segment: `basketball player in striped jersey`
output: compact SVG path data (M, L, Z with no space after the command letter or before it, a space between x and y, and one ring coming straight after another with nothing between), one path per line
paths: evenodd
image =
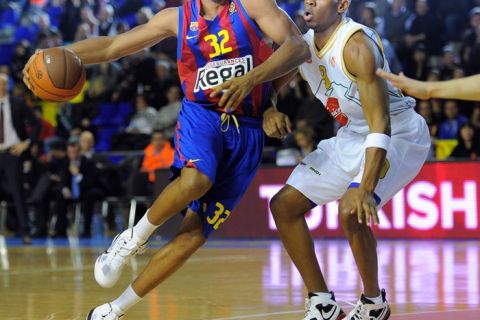
M264 136L261 118L266 117L283 128L289 127L288 118L271 107L271 81L291 71L309 58L309 50L298 29L273 0L186 0L183 6L162 10L146 24L114 37L101 37L84 40L66 47L78 55L84 64L100 63L117 59L153 45L170 36L178 37L177 61L180 80L185 96L179 116L175 137L175 160L172 168L176 179L162 192L146 214L133 229L128 229L115 238L110 248L96 260L94 277L102 287L112 287L117 281L123 268L130 258L144 249L146 241L157 228L184 208L189 207L177 236L153 256L146 268L119 298L90 310L87 320L117 320L143 297L181 267L192 254L205 243L210 234L226 221L245 192L261 161ZM274 53L267 44L267 37L280 46ZM25 82L29 85L28 72L24 72Z
M379 287L376 241L371 228L371 219L375 225L379 223L377 211L418 174L427 157L430 146L430 137L426 123L414 110L415 100L408 97L376 75L377 68L390 71L383 52L381 41L375 31L346 17L350 0L304 0L305 8L304 20L311 29L303 36L310 48L312 59L301 65L299 70L316 96L341 126L336 137L320 142L317 149L309 155L294 169L285 187L271 200L271 209L285 247L300 272L309 292L304 320L387 320L390 314L385 291ZM350 244L362 281L364 291L354 309L347 316L342 310L326 283L317 260L312 239L303 215L317 205L322 205L339 199L339 217L346 236ZM290 77L286 76L277 81L287 83Z

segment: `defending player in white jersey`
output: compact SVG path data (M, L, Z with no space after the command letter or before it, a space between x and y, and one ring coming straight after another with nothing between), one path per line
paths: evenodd
M305 320L334 320L339 319L360 320L387 320L391 314L384 292L379 286L376 241L371 229L371 219L378 225L377 211L418 174L427 157L430 146L429 132L426 123L414 110L415 100L408 97L376 75L376 68L389 69L383 51L381 42L376 32L345 17L350 0L305 0L305 21L311 29L303 37L311 47L312 59L299 68L316 96L342 125L336 137L320 142L318 149L305 158L303 162L295 168L286 185L271 201L271 209L284 245L290 256L300 272L310 294L307 302ZM348 315L344 314L328 287L322 274L315 254L314 247L304 216L314 205L321 205L340 199L339 213L342 226L348 239L363 282L364 291L356 306ZM287 76L281 80L287 82Z

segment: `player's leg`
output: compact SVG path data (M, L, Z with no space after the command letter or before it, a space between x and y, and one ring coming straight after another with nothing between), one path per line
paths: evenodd
M309 292L309 298L306 308L305 320L342 319L346 316L336 301L333 292L329 292L320 268L315 252L314 244L304 216L316 203L320 205L338 199L347 187L350 179L328 156L329 152L328 144L324 144L325 149L318 149L305 158L303 162L294 170L285 187L272 199L270 207L282 240L286 249L301 275Z
M340 221L351 248L364 285L364 293L369 297L376 297L380 295L380 290L378 280L378 267L376 247L377 245L376 240L370 227L359 223L356 215L350 214L349 210L345 210L343 206L342 198L340 201L339 208ZM345 198L354 189L349 189L344 196Z
M424 163L430 150L430 138L428 128L423 120L412 109L392 118L392 140L387 155L387 161L381 173L375 193L379 202L378 208L380 208L417 175ZM353 311L348 315L347 319L365 319L357 317L360 313L367 315L367 319L378 320L387 320L390 315L390 309L387 302L385 290L380 290L378 282L378 267L375 238L370 228L358 224L357 217L342 211L342 204L340 201L340 208L341 222L351 246L352 250L365 290ZM353 183L360 183L363 175L362 169L358 176L353 179Z
M211 113L200 106L183 106L180 114L176 131L174 172L177 178L165 188L148 211L133 228L125 231L115 238L110 248L97 259L95 266L95 276L97 283L104 287L112 287L118 280L124 266L130 258L141 252L148 239L159 226L176 214L188 206L191 202L200 198L208 192L216 178L217 167L222 155L222 136L219 129L220 122L219 117L216 113L218 119L212 118Z
M270 206L278 231L284 246L293 262L299 271L307 288L309 293L320 292L329 292L328 288L321 271L315 252L314 244L304 216L308 211L312 209L312 202L300 192L292 186L286 185L281 191L272 198Z
M87 320L96 320L105 319L114 320L118 319L130 308L138 302L148 293L181 267L193 253L197 251L206 241L203 231L202 220L198 214L189 209L183 221L179 232L174 239L157 252L152 258L144 270L124 293L114 301L100 306L90 311Z

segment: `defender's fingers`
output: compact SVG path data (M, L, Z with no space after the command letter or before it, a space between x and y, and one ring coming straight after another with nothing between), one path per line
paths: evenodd
M379 225L379 220L377 208L374 206L372 206L371 209L372 214L374 222L375 225Z

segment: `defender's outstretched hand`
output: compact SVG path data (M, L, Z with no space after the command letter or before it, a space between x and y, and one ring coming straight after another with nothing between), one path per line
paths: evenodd
M263 128L267 136L269 137L281 139L287 136L291 131L291 123L289 117L279 111L273 106L269 108L264 112L263 124Z
M389 81L396 87L409 95L425 100L431 98L428 86L428 84L424 82L415 80L407 77L402 73L398 75L393 74L380 69L377 70L377 75Z

